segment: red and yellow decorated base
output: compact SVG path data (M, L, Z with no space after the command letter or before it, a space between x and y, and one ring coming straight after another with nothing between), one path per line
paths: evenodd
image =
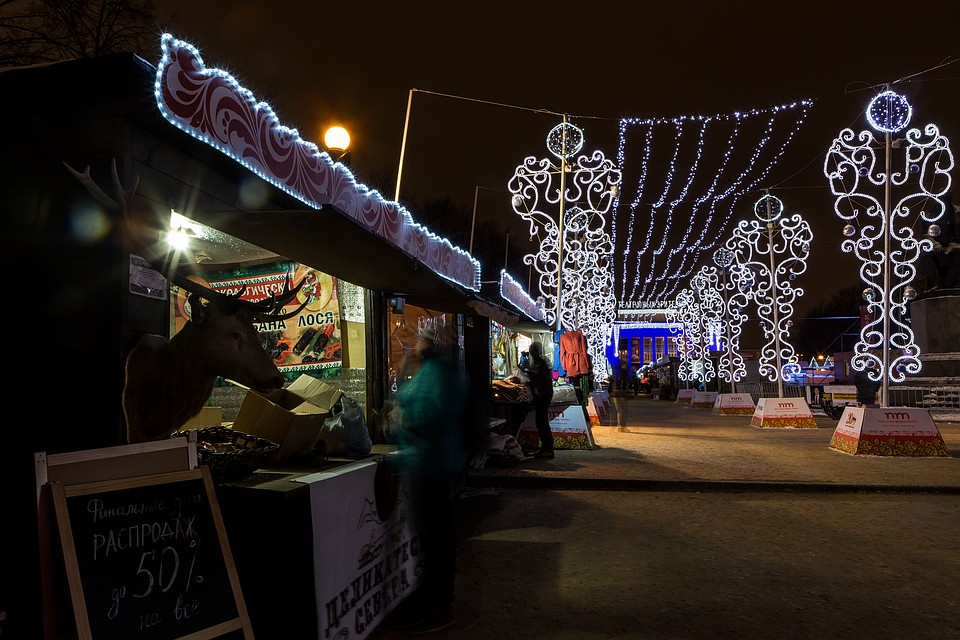
M751 419L751 426L762 428L817 428L817 424L806 402L801 398L760 398Z
M692 408L707 408L709 409L713 407L717 399L718 393L714 391L697 391L694 395L690 403Z
M692 401L695 394L696 394L696 390L692 389L678 389L676 397L676 403L683 404L688 404Z
M843 413L829 445L833 449L853 455L932 457L946 457L950 454L928 409L899 407L887 408L861 407L847 406Z
M595 448L595 442L592 434L591 425L587 423L582 406L577 404L567 405L551 405L549 411L550 425L554 440L554 449L580 449L591 450ZM540 437L535 425L535 413L530 410L522 424L517 439L522 449L531 449L540 447Z
M725 393L718 395L712 409L712 414L717 415L752 415L755 411L755 406L751 395L747 393Z

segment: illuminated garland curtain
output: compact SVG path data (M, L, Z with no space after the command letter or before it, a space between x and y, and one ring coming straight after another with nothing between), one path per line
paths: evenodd
M691 277L703 253L716 249L727 228L731 215L744 196L761 188L806 119L813 102L804 100L791 104L730 114L682 117L673 119L621 119L618 159L624 178L611 220L616 298L619 302L669 299Z

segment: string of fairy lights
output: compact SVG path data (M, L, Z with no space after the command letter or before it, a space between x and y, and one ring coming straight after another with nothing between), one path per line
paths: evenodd
M805 121L812 104L808 99L764 109L710 116L685 116L669 119L621 119L618 164L624 167L630 166L634 140L642 133L637 175L626 177L621 196L629 199L629 206L621 207L618 199L611 226L616 252L614 257L619 287L617 298L620 302L653 298L669 298L690 276L703 253L716 247L740 198L756 190L782 157ZM647 231L641 243L635 235L635 230L644 225ZM698 128L692 136L687 134L691 124ZM673 232L677 223L685 223L678 233ZM683 145L691 136L694 140L692 147ZM654 155L666 156L662 162L655 162ZM762 126L747 126L763 120ZM654 165L662 168L660 172L652 171ZM620 233L626 226L625 239Z

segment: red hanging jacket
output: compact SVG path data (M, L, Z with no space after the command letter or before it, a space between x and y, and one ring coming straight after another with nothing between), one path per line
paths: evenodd
M585 338L582 332L578 330L565 332L560 335L560 358L561 364L568 376L579 376L587 374L589 371L587 355L587 346Z

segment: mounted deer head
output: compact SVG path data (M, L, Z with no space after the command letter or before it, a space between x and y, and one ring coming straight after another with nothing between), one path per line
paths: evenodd
M293 311L283 313L284 306L295 298L304 282L291 289L289 277L281 293L258 302L241 300L245 287L234 295L227 295L204 286L175 271L172 275L166 274L156 251L152 248L143 231L145 218L132 213L129 208L138 184L138 179L129 189L122 186L114 161L112 165L112 177L118 200L111 198L90 178L90 167L80 173L64 163L67 168L101 204L121 214L122 237L130 252L141 256L178 286L189 292L190 320L171 340L155 335L144 336L127 356L122 403L129 443L166 438L199 412L210 395L218 375L260 392L266 392L283 387L284 379L270 355L264 349L253 323L279 321L295 316L305 307L307 300Z

